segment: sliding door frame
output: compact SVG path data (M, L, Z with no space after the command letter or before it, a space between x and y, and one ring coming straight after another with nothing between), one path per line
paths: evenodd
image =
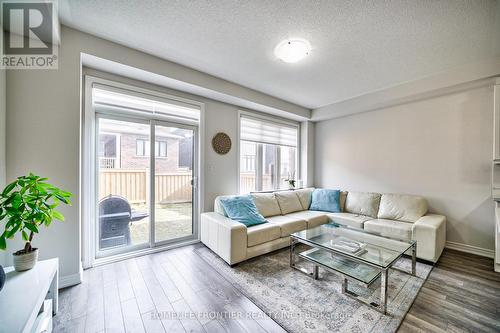
M199 224L201 209L204 203L204 176L200 169L204 159L203 147L205 107L204 103L132 85L88 75L84 75L83 80L82 117L80 158L81 162L80 175L80 186L81 256L83 269L132 257L176 247L199 242ZM154 244L154 234L150 239L150 246L143 249L139 248L133 252L121 253L107 257L98 258L97 234L98 230L98 212L97 208L98 198L98 163L96 147L98 143L97 126L97 117L108 118L113 118L114 114L117 119L136 121L145 120L149 122L152 134L154 135L154 123L181 128L183 126L195 129L193 143L195 152L193 158L193 179L192 186L193 190L192 225L193 233L190 237L168 240ZM92 90L94 86L108 87L112 90L117 90L137 96L138 95L148 98L190 105L200 110L200 116L199 121L181 120L177 117L157 114L148 116L130 112L124 112L117 117L115 112L96 112L92 99ZM154 138L150 140L152 155L154 156ZM149 223L155 223L152 216ZM154 191L154 181L150 189ZM154 210L152 206L150 202L150 211ZM149 162L154 163L154 158ZM150 225L150 230L154 229Z

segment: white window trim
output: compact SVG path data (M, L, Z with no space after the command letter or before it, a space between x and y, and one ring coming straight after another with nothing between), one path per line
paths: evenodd
M97 202L97 178L95 174L98 161L95 150L99 140L96 134L96 113L92 104L92 89L94 84L107 86L113 89L127 90L134 94L142 94L158 98L184 103L199 108L200 112L199 122L195 122L198 127L198 152L195 161L198 172L194 175L193 186L197 188L197 204L194 212L193 231L197 237L196 242L200 241L200 218L201 212L204 208L204 173L202 168L205 160L205 104L200 102L164 93L98 77L91 75L83 75L83 81L81 121L81 136L80 159L81 163L80 174L81 203L80 207L81 235L81 258L83 268L89 268L100 264L96 257L96 246L94 239L96 232L96 223L97 211L95 203ZM165 249L177 246L177 245L166 244L166 246L147 249L141 252L134 252L123 255L125 257L133 257L145 253L153 253ZM166 116L154 115L154 119L178 122L178 118L173 118ZM103 262L116 260L111 257L100 260ZM190 124L189 120L184 123Z
M296 161L296 178L300 177L301 173L301 132L300 123L292 120L277 117L268 115L264 115L254 112L243 110L238 110L237 138L238 144L236 145L237 149L237 191L240 195L241 188L240 184L241 162L240 160L241 158L240 154L241 150L241 119L242 115L245 116L261 120L264 120L297 128ZM257 157L258 154L262 154L262 150L257 145L256 158L256 182L262 181L262 166L257 163L258 160L262 160ZM256 187L261 188L261 185ZM263 192L269 192L268 190Z

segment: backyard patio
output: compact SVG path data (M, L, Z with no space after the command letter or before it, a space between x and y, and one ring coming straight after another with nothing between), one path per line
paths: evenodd
M160 241L191 235L192 233L192 203L189 202L185 203L155 204L155 218L156 222L155 229L155 235L156 241ZM132 244L139 244L149 242L149 225L150 219L148 217L139 221L131 223L130 229ZM148 207L143 204L131 204L132 209L139 211L148 211Z

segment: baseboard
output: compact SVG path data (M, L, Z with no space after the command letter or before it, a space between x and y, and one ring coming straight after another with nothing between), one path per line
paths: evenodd
M494 250L487 249L483 248L455 242L447 241L445 247L445 248L459 251L473 254L494 259L495 255Z
M82 283L83 271L81 264L78 273L59 277L59 289L60 289L76 285Z

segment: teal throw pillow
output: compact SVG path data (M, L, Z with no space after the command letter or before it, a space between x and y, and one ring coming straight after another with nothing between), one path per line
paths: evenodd
M340 190L320 189L315 189L312 194L311 204L309 209L312 210L317 211L336 212L340 212Z
M251 196L252 195L245 195L241 196L238 196L221 198L220 201L229 218L241 223L248 227L265 223L268 223L263 216L259 213L257 208Z

